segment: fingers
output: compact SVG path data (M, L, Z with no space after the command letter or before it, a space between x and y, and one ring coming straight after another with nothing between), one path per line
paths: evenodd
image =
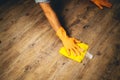
M70 57L71 54L70 49L66 49L67 52Z
M73 48L69 49L67 49L67 52L69 56L72 54L75 56L79 55L77 50L76 50Z
M103 9L103 8L100 4L100 3L93 0L90 0L95 4L101 9Z
M112 7L112 5L108 0L104 0L100 3L98 3L102 6L104 6L110 8Z
M72 48L73 51L76 56L81 55L81 54L84 50L77 45L75 44Z
M75 43L79 43L82 42L76 39L74 39Z
M81 54L81 52L85 51L84 50L80 48L77 44L78 43L80 43L80 41L76 39L73 38L74 42L75 42L74 45L73 44L71 50L75 56L77 56Z
M83 49L82 49L76 44L80 43L80 41L74 38L68 38L70 39L64 42L63 43L69 56L72 54L75 56L77 56L81 54L82 51L83 53Z
M78 56L77 55L76 51L72 48L70 50L71 54L73 54L74 56Z
M110 3L108 3L107 7L110 8L112 7L112 4Z
M81 52L85 51L84 50L78 46L77 45L75 46L76 50L80 53L78 54L81 55Z
M79 52L75 47L71 49L74 51L74 55L77 56L79 55Z
M103 6L110 8L112 7L112 6L111 2L110 4L108 0L90 0L95 4L101 9L103 9Z
M103 7L98 3L94 3L101 9L103 9Z
M72 54L75 56L76 56L80 55L81 51L80 53L80 49L74 47L70 49L68 49L66 50L69 56Z
M108 2L101 4L106 7L111 8L112 6L112 4Z
M71 39L73 40L75 44L77 43L81 43L81 41L74 38Z

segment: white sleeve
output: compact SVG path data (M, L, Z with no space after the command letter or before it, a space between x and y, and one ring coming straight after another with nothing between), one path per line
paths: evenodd
M35 0L36 3L45 2L49 3L51 1L49 0Z

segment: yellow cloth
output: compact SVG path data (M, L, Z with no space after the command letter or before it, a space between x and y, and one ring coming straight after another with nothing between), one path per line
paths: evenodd
M81 55L75 56L74 53L71 53L71 55L68 54L65 48L66 47L63 47L59 50L60 54L61 54L69 58L78 62L80 62L84 59L85 55L86 54L88 49L88 45L84 43L78 43L77 45L85 51L81 52Z

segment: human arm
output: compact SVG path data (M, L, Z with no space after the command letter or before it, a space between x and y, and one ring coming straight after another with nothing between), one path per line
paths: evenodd
M40 6L44 12L44 13L47 18L53 29L57 32L57 31L61 26L61 25L55 13L51 7L49 3L42 2L44 3L39 3Z
M55 13L51 7L49 3L39 3L40 6L44 12L48 20L52 27L56 32L57 35L61 40L63 44L66 49L68 54L70 54L72 51L75 55L79 55L82 50L81 49L79 46L76 45L81 42L77 40L77 39L69 37L66 33L66 32L61 25Z

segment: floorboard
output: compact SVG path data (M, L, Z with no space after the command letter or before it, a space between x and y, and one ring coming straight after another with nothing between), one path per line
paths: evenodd
M111 9L105 7L102 11L98 8L88 0L57 0L50 2L56 12L61 22L61 23L68 32L69 35L78 39L86 43L90 46L89 50L94 56L92 60L85 58L82 63L75 62L63 56L58 53L59 49L63 46L61 42L55 34L55 31L52 29L39 5L34 2L34 0L17 0L5 1L1 0L0 3L0 80L119 80L120 78L120 0L113 0L109 1L114 5Z

